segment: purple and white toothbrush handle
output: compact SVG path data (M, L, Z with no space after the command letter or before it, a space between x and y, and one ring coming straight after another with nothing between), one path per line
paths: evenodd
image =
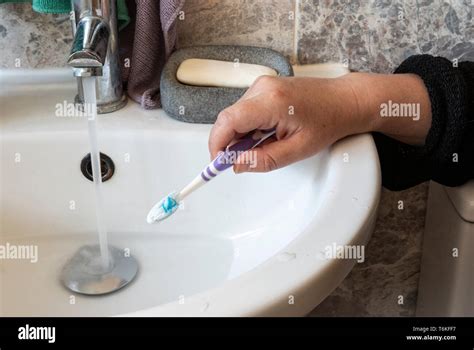
M194 180L178 193L174 197L177 202L181 201L190 194L202 186L210 181L218 175L233 166L239 155L258 146L266 140L275 135L276 131L274 128L269 130L257 130L245 136L233 144L228 146L225 152L223 152L212 161Z
M225 152L223 152L218 156L205 168L201 174L202 179L207 182L211 180L222 172L232 167L237 159L241 154L258 146L263 142L274 135L276 132L274 128L269 130L257 130L245 136L237 141L233 144L228 146Z

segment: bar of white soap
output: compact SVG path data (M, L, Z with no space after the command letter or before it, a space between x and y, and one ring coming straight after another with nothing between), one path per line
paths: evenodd
M264 75L273 76L279 75L274 69L260 65L205 59L187 59L180 64L177 73L177 77L178 81L184 84L196 86L217 87L240 88L249 88L257 78Z

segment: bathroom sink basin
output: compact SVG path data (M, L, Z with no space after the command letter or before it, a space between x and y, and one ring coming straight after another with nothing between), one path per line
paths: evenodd
M61 107L75 99L76 85L69 70L0 71L0 132L1 158L0 247L37 247L37 259L0 258L0 316L295 316L307 314L338 286L356 263L355 259L331 259L326 256L327 247L366 244L373 230L380 191L380 173L376 150L370 134L346 138L318 155L273 173L236 175L230 170L191 196L173 217L157 225L147 225L146 213L158 199L181 187L200 172L209 159L207 144L210 126L181 123L170 118L161 110L145 111L130 101L124 109L112 114L99 116L99 132L101 151L109 156L115 164L115 173L103 186L106 216L110 243L133 255L139 263L139 274L130 285L113 294L99 297L76 295L63 287L59 277L62 267L81 245L97 243L93 184L81 173L80 162L89 151L86 121L84 117L57 115Z

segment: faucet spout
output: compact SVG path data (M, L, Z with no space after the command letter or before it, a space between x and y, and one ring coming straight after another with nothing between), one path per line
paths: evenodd
M95 76L103 76L102 67L105 65L110 33L109 27L106 21L98 17L92 16L88 16L81 19L77 26L72 48L68 61L68 64L73 68L74 76L78 77Z
M72 67L74 76L78 79L78 94L75 101L81 106L84 102L82 78L89 77L96 77L97 105L97 110L99 114L114 112L126 105L127 100L123 91L119 59L117 17L116 0L71 0L73 7L73 12L71 18L73 22L74 40L67 64Z

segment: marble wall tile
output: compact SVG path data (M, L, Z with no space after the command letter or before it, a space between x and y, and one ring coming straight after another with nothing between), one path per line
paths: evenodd
M363 2L347 0L299 0L297 41L298 49L298 60L300 64L331 62L347 63L350 67L357 66L365 67L370 57L370 45L369 24L366 14L370 9L367 1Z
M469 0L251 0L188 0L185 9L186 16L179 26L179 45L228 44L255 45L270 47L282 52L294 61L295 44L298 47L297 56L301 64L332 61L348 62L352 69L366 71L387 72L392 70L404 59L413 53L427 53L445 56L449 58L474 59L474 1ZM0 67L14 67L15 59L20 58L23 67L52 67L65 65L64 59L69 51L72 38L67 15L53 15L37 14L26 4L2 4L0 8L0 49L2 53ZM291 16L296 9L299 14L296 23Z
M179 47L198 45L216 45L220 44L261 46L275 49L281 52L291 59L294 51L295 17L295 0L188 0L184 8L185 19L179 22L179 38L178 43Z
M418 37L420 52L424 53L438 55L446 57L450 59L470 60L474 60L474 1L470 0L452 0L448 1L424 0L418 0L417 21Z
M426 210L426 200L428 192L428 184L422 184L411 189L399 192L383 191L376 226L373 235L366 248L366 260L361 264L357 264L340 286L309 315L314 317L327 316L414 316L415 312L421 259L421 252ZM399 210L399 201L403 201L403 210ZM402 303L399 303L399 296L403 297Z
M179 47L194 45L218 44L263 46L275 49L281 52L291 59L295 48L294 40L295 28L295 0L188 0L184 9L185 13L185 19L179 22ZM13 67L17 58L21 60L22 67L29 68L38 68L64 66L66 57L69 52L72 39L70 24L66 15L49 15L35 13L28 4L1 4L0 9L0 49L3 55L0 59L0 67L6 68Z
M413 54L424 53L444 56L450 59L457 58L471 59L474 55L474 28L473 19L474 3L470 0L378 0L371 1L362 0L299 0L299 27L297 34L299 63L318 63L331 61L348 62L351 69L359 71L368 71L385 73L391 72L405 59Z
M360 70L384 73L392 72L400 63L410 56L419 53L417 35L418 31L417 22L417 0L377 0L370 3L367 15L369 23L370 42L369 43L370 59L367 65L363 66L355 64L354 69Z
M18 68L18 62L22 68L34 68L57 67L66 66L66 62L72 43L72 33L68 15L59 15L39 14L31 10L31 5L27 4L2 4L0 7L0 50L1 54L0 63L0 68Z

